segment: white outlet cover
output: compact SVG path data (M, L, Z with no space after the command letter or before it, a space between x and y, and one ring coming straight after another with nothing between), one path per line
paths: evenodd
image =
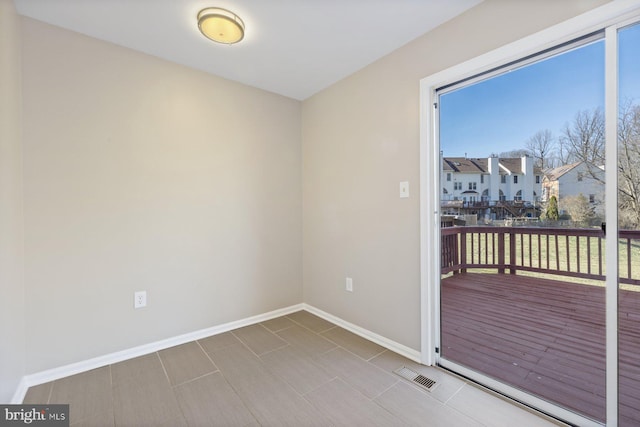
M134 308L141 308L146 306L147 304L147 296L146 291L136 291L134 294Z

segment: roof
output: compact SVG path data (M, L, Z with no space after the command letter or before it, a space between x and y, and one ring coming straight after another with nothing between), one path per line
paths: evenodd
M553 181L558 179L582 163L583 162L577 162L570 164L564 165L548 170L545 174L547 179Z
M443 159L443 170L450 170L455 172L470 173L484 173L488 172L488 163L487 159L458 157L448 157Z
M521 158L506 158L498 160L501 165L512 173L522 174L523 173L522 168L522 162Z
M445 157L443 158L443 169L445 172L450 171L462 173L489 173L488 158ZM513 173L520 174L524 174L522 167L522 158L499 158L499 163L502 168L498 171L502 175L508 174L505 169ZM534 174L538 175L542 175L542 171L539 167L534 167Z

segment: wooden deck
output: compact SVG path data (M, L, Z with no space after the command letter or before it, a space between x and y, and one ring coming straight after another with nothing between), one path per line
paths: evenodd
M521 275L466 273L453 275L442 280L441 302L442 306L442 357L468 367L597 420L605 421L605 313L604 288L552 280L526 277ZM620 425L640 425L640 292L620 291Z

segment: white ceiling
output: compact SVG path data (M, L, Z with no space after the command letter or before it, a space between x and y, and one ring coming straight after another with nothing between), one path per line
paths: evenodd
M13 0L20 14L239 82L300 100L308 97L358 70L479 3L482 0ZM196 21L197 12L206 7L221 7L231 10L242 18L246 27L245 39L237 45L228 46L211 42L199 33Z

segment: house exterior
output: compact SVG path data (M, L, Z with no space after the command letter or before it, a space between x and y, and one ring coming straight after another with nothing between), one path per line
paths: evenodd
M545 172L542 183L542 193L541 202L546 203L553 195L557 198L560 210L562 214L562 200L569 196L576 196L581 194L588 198L590 204L594 207L594 211L598 214L604 214L604 193L605 189L604 178L604 171L603 167L594 168L590 171L588 165L582 161L561 166Z
M491 219L502 219L506 217L524 216L537 217L537 206L541 196L543 172L533 165L533 158L524 156L520 158L500 158L496 157L482 158L454 157L441 157L441 205L443 214L476 214Z

